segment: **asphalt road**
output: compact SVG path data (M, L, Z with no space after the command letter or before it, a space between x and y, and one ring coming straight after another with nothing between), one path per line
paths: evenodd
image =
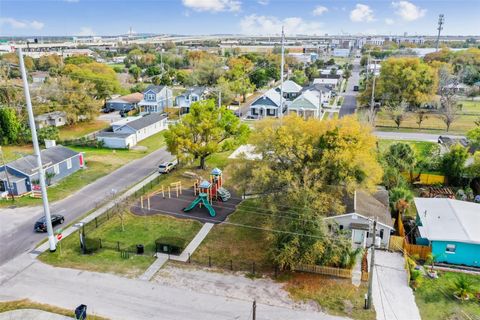
M439 135L446 136L453 138L465 138L464 136L460 136L447 134L436 134L408 132L393 132L375 131L374 133L379 139L396 140L420 141L429 142L438 142Z
M120 168L88 185L70 196L64 199L51 204L51 212L60 214L65 216L65 223L69 223L75 220L96 207L95 206L112 197L112 190L119 192L123 191L134 184L142 180L150 174L155 171L160 163L171 159L171 154L167 152L164 147L151 153L143 158L135 160L126 164ZM26 251L32 250L38 242L46 238L46 234L36 233L33 230L34 223L39 217L43 216L43 207L26 207L28 208L6 209L0 209L0 265L1 265Z
M360 77L359 75L360 71L360 59L356 58L353 62L353 68L351 76L349 79L345 93L343 94L344 100L339 112L339 118L349 115L354 114L356 110L356 97L358 92L352 90L355 85L359 85L359 81Z

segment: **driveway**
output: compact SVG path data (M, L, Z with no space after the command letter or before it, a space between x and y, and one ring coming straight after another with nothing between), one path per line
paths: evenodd
M381 139L396 140L420 141L429 142L433 142L437 143L440 135L449 137L454 138L465 138L464 136L447 134L440 134L418 133L398 132L376 131L374 133L377 137Z
M418 307L417 307L412 289L407 285L407 274L404 268L404 257L399 253L376 250L375 255L375 267L373 281L373 302L376 312L377 320L421 320Z
M0 267L0 301L14 300L25 298L42 303L46 303L73 310L77 306L82 303L88 305L88 312L114 319L139 319L188 320L193 319L202 320L251 319L252 302L253 296L240 299L200 292L195 288L190 289L172 287L167 285L120 277L110 274L105 274L62 268L55 268L44 264L34 259L28 254L24 254ZM282 306L268 305L264 303L257 303L257 319L288 320L292 319L313 320L337 320L346 318L327 315L319 312L294 309Z
M172 156L164 147L140 159L135 160L126 164L122 167L86 186L70 196L64 199L51 204L51 212L61 214L65 216L66 223L72 222L112 196L112 190L119 192L123 191L134 184L142 180L154 171L155 171L159 163L169 160ZM27 208L4 209L0 209L0 265L8 261L22 253L33 249L37 243L46 238L46 234L40 234L33 231L34 222L43 215L43 209L40 207L25 207Z
M349 115L354 114L356 110L356 103L357 105L356 99L358 92L352 90L355 85L359 85L359 81L360 77L359 75L360 71L360 59L356 58L353 62L353 69L350 78L349 78L346 90L343 94L344 99L341 108L339 112L339 118Z

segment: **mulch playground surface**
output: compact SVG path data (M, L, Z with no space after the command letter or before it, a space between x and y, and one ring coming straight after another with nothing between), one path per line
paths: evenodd
M232 197L226 202L214 201L212 206L216 213L216 217L211 217L206 208L197 206L189 212L184 212L183 209L189 206L189 205L196 197L193 192L193 188L184 189L177 199L174 188L171 193L171 198L168 198L168 192L165 192L165 197L164 199L161 192L153 195L150 198L150 210L147 209L147 199L144 197L143 201L144 205L142 210L140 203L140 200L131 207L131 212L137 215L148 215L163 214L182 219L194 219L204 223L208 222L217 224L223 222L232 213L233 213L238 205L242 200L236 194L232 193Z

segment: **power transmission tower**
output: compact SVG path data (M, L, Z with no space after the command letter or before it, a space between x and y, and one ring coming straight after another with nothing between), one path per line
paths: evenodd
M440 36L442 29L443 31L444 18L444 14L440 14L439 17L438 22L438 26L437 28L438 32L436 42L436 51L438 51L439 47Z
M37 161L39 179L41 188L42 199L48 235L48 240L49 244L50 252L54 252L56 249L56 242L54 237L52 224L47 193L45 179L45 173L44 168L42 162L34 118L32 107L30 94L28 84L23 55L21 48L18 48L18 52L20 68L22 78L26 102L26 106L28 114L29 124L31 131L35 157Z

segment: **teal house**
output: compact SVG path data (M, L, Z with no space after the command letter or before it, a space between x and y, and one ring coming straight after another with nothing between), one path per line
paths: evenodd
M444 198L416 198L414 199L417 210L417 221L418 231L416 241L417 244L431 246L433 255L436 262L476 267L480 267L480 204L476 203Z

